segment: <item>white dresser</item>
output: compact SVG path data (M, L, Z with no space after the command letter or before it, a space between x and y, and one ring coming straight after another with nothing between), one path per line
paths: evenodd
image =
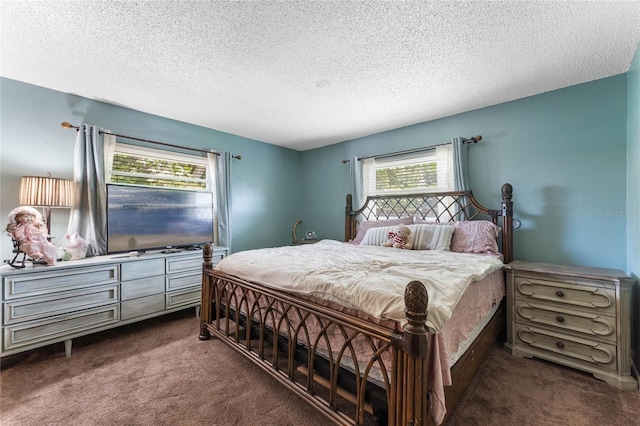
M202 250L173 253L146 253L140 256L116 255L99 256L75 261L59 262L54 265L33 265L28 263L24 269L15 269L7 265L0 266L0 276L2 280L2 329L0 357L58 342L64 341L67 356L71 355L71 343L73 338L195 306L197 315L200 303L202 259ZM213 247L213 264L228 254L227 248Z
M528 357L537 357L589 372L595 377L621 389L637 389L638 383L631 375L630 290L634 280L618 270L515 261L505 266L507 291L507 341L504 347L513 355Z

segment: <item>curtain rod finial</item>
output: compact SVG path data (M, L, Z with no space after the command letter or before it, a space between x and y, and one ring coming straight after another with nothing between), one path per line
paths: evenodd
M61 125L61 127L66 129L75 128L79 128L76 126L74 126L67 122L62 122Z

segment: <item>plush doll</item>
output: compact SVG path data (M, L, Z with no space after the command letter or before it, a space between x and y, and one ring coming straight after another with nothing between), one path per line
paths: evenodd
M85 258L87 253L88 245L86 241L77 233L70 234L68 232L63 239L58 245L60 258L65 261L68 260L76 260Z
M43 261L50 265L56 263L57 253L57 247L48 240L48 231L42 220L41 214L34 207L20 206L11 211L9 215L9 223L5 229L17 243L20 250L36 261Z
M411 249L412 245L411 246L410 239L411 229L404 225L399 225L396 232L388 232L388 241L382 243L382 247L391 247L405 249Z

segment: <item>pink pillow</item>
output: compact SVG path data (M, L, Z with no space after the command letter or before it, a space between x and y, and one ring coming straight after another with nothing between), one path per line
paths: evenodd
M501 231L499 227L490 221L486 220L478 220L476 221L460 221L448 223L456 228L451 241L451 251L467 253L485 253L500 254L496 239Z
M356 236L350 243L359 245L362 241L367 230L371 228L381 227L388 226L393 226L397 225L402 224L406 225L413 224L413 217L406 217L402 218L385 220L367 220L363 221L359 224Z

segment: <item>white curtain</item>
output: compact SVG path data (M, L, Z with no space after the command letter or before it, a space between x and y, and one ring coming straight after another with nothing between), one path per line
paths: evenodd
M444 144L436 147L437 181L437 191L442 192L454 190L453 156L451 144Z
M375 170L375 165L376 163L375 158L367 158L361 160L362 174L363 175L362 182L362 191L361 195L363 204L367 196L375 193L376 189Z
M230 224L231 214L231 171L232 155L227 152L220 152L219 155L213 154L209 154L209 160L213 155L215 162L216 184L215 190L216 198L217 227L216 225L216 240L215 244L229 249L229 253L232 253L231 222Z
M391 154L378 159L374 158L364 159L358 162L355 156L351 161L351 193L360 195L362 202L356 203L357 199L354 194L354 204L360 206L366 197L368 195L377 193L376 170L380 169L400 167L418 163L431 162L436 162L437 184L435 190L439 192L460 191L468 189L467 167L467 147L463 138L454 138L451 143L439 145L431 149L420 150L416 152L395 155ZM438 207L441 220L445 221L450 219L463 220L464 216L459 214L461 205L454 202L453 198L447 196ZM413 190L408 188L407 192L425 191L425 188L416 188ZM466 205L466 200L462 199L462 206ZM363 188L360 192L356 188ZM391 193L392 189L386 189Z
M105 181L105 183L111 183L111 178L113 163L114 156L116 148L116 136L109 131L110 130L105 130L105 133L103 133L104 155Z
M106 225L106 191L104 151L103 138L98 127L86 124L80 124L77 134L74 152L74 182L76 190L74 206L71 211L69 224L67 232L72 234L77 232L88 244L87 257L107 254Z

